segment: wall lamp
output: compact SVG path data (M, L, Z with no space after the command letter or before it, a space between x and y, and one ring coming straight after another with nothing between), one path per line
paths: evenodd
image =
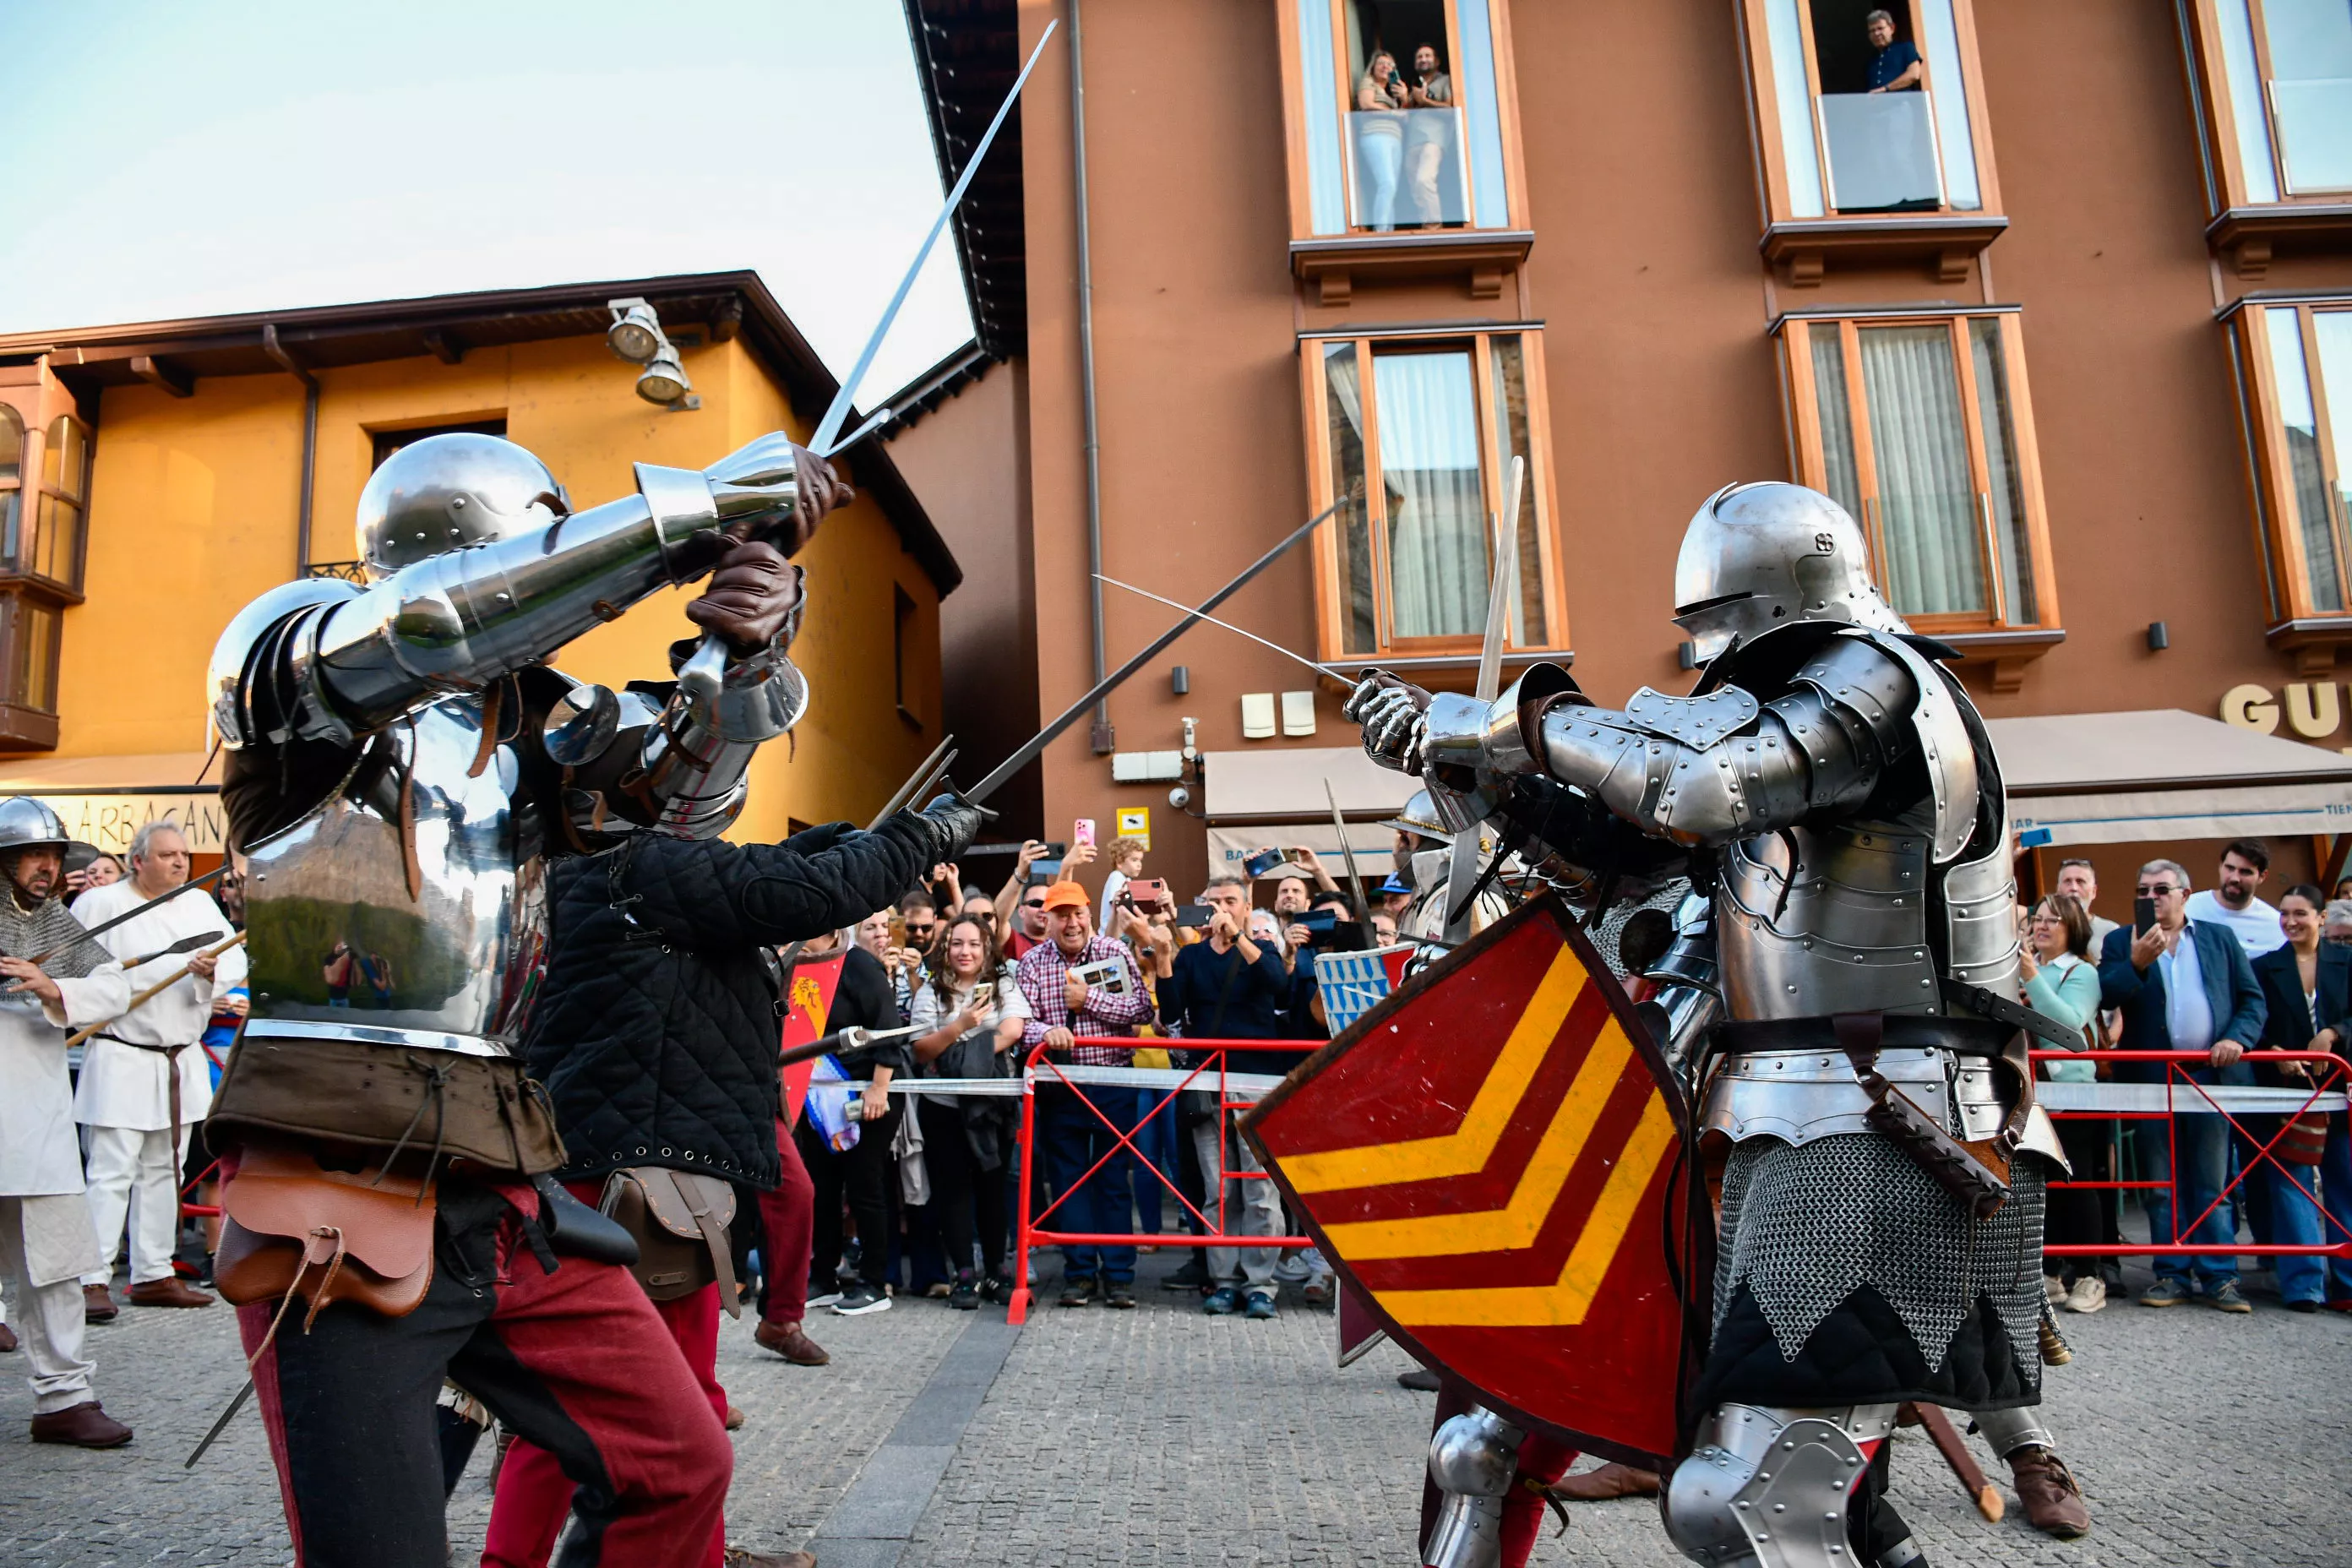
M623 360L644 366L635 384L636 395L646 401L675 411L699 407L674 346L664 333L654 308L642 297L608 300L613 321L607 331L608 347Z

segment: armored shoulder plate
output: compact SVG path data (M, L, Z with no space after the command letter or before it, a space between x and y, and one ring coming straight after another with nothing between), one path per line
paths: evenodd
M1704 750L1750 727L1761 712L1757 700L1742 688L1725 687L1701 696L1674 697L1643 686L1628 701L1622 712L1642 731Z
M1951 862L1965 848L1978 823L1980 788L1988 783L1998 790L2000 781L1980 779L1969 720L1950 683L1927 658L1900 638L1881 634L1859 634L1901 662L1916 684L1919 695L1910 712L1932 788L1935 811L1931 857L1938 866ZM1991 850L2006 862L2006 847L1997 843ZM2005 808L1997 813L2006 826Z
M258 658L284 625L306 612L355 599L363 591L355 584L333 578L306 578L281 584L257 596L233 617L217 640L206 673L206 688L222 744L234 751L256 743L284 723L294 704L295 693L279 689L281 670L261 667L281 661ZM262 686L269 689L258 708L255 700Z

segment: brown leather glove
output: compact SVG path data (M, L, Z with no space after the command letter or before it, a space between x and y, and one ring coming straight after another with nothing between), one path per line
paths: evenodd
M798 499L786 530L787 537L778 541L787 556L797 554L829 511L846 505L856 499L856 490L837 476L830 462L806 448L794 446L795 488Z
M734 544L722 557L701 595L687 605L687 617L707 631L719 636L739 656L754 653L781 637L788 646L803 601L803 569L788 562L775 546L760 541Z

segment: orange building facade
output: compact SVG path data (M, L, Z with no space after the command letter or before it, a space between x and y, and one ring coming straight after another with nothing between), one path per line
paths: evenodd
M1052 0L906 0L943 169L954 170L1049 20L1064 24L957 226L979 342L905 394L891 450L963 561L987 554L1002 588L944 612L944 683L967 752L992 762L1175 616L1089 571L1191 603L1326 507L1333 518L1227 604L1227 618L1325 667L1320 675L1216 627L1197 628L1047 750L1007 819L1052 838L1148 810L1156 873L1191 881L1251 840L1331 845L1325 787L1368 820L1402 787L1365 769L1338 709L1352 670L1376 661L1433 685L1468 686L1498 531L1519 541L1508 662L1565 661L1599 702L1690 683L1671 585L1683 524L1724 483L1790 478L1832 493L1864 523L1887 595L1916 627L1949 642L2003 749L2017 816L2045 886L2061 854L2090 854L2114 903L2139 858L2169 847L2205 882L2223 837L2262 836L2293 879L2342 867L2337 828L2352 820L2352 713L2337 661L2352 629L2352 19L2289 0L2080 0L2060 7L1900 0L1890 53L1872 48L1864 0L1218 0L1166 8ZM1530 473L1517 516L1501 518L1511 458Z

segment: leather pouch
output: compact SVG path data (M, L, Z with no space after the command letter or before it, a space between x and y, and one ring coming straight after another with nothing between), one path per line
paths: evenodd
M402 1317L421 1304L432 1280L436 1204L433 1190L414 1179L326 1170L308 1155L274 1146L249 1145L222 1196L224 1225L214 1276L222 1296L236 1306L298 1296L309 1303L310 1317L332 1302L349 1301L388 1317Z
M728 1232L736 1213L736 1189L719 1177L655 1166L615 1170L608 1178L599 1207L635 1237L640 1254L633 1271L651 1300L665 1301L685 1297L716 1281L720 1287L720 1301L731 1316L740 1317L741 1308Z

